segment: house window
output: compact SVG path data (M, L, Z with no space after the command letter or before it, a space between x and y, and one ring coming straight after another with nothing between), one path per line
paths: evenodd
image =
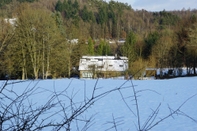
M103 61L103 59L98 59L98 61Z
M119 67L123 67L123 65L119 65Z
M81 59L81 63L86 63L86 59Z
M92 78L93 74L94 73L88 72L83 72L82 75L83 78Z
M99 68L103 68L103 66L96 66Z
M92 59L87 59L85 60L90 61Z
M89 70L90 69L94 69L95 67L95 65L88 65Z
M109 67L112 67L114 65L109 65Z

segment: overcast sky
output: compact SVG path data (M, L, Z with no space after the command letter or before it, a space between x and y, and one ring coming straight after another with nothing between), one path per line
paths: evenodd
M187 10L188 9L197 9L197 0L115 0L113 1L118 1L123 3L127 3L135 10L139 10L144 9L148 11L163 11L165 9L167 11L178 10L182 10L183 8ZM109 1L111 0L107 0L105 1Z

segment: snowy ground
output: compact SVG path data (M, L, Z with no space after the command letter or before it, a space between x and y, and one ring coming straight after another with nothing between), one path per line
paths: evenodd
M98 100L86 111L77 118L80 119L87 119L92 117L88 130L91 131L103 131L107 130L114 131L117 129L119 131L133 131L137 130L140 124L141 129L145 125L150 125L149 127L167 116L172 112L177 109L181 106L179 114L176 113L155 126L150 131L196 131L197 129L197 77L182 77L184 78L179 78L164 80L133 80L125 81L127 80L103 79L96 80L86 79L68 79L46 80L26 81L21 83L11 84L17 81L9 81L10 85L6 86L7 94L15 96L9 91L15 91L18 95L28 89L34 88L34 92L28 99L24 104L29 102L33 103L37 106L41 105L47 102L54 94L54 92L63 94L65 95L60 95L59 99L64 102L65 105L69 105L71 101L67 98L72 98L75 103L74 107L79 107L84 101L88 101L91 97L94 89L96 89L94 95L96 96L110 90L116 89L121 87L121 89L110 93ZM57 107L50 111L50 113L56 113L51 119L58 122L58 121L63 119L63 114L59 113L58 112L61 107ZM136 108L134 98L134 94L132 85L136 91L139 109L139 124L138 122ZM149 124L145 124L150 115L154 112L159 105L158 113L153 122L149 121ZM76 131L76 127L81 129L84 124L83 122L73 122L71 126L71 130ZM1 85L5 81L0 81ZM5 103L9 103L9 101L4 101ZM115 122L117 124L112 124ZM116 125L117 127L113 126Z

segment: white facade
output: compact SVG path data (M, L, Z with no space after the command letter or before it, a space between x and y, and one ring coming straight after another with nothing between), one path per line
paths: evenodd
M92 78L93 76L93 71L100 72L108 72L106 71L115 72L123 72L127 70L128 68L128 58L126 57L118 57L118 58L114 56L83 56L80 60L79 66L79 70L81 75L81 77L86 78Z
M5 20L4 18L5 22L11 24L13 26L15 26L17 19L18 18L5 18Z

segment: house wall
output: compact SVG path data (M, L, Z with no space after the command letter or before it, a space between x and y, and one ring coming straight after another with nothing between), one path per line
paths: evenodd
M84 56L80 59L79 68L80 74L80 78L88 78L105 77L111 77L120 75L128 69L128 58L126 57L119 57L119 58L112 56Z
M125 75L125 72L111 71L105 71L97 72L93 72L86 70L88 71L80 71L80 78L95 78L93 79L98 78L108 78L121 76Z

